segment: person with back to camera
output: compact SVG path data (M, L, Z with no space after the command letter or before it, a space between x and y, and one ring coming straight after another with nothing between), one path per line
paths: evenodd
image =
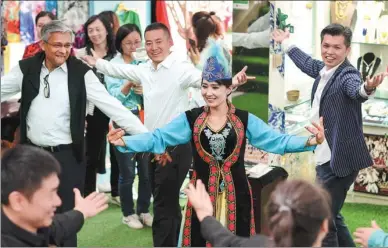
M222 226L213 216L213 207L209 196L204 185L201 180L197 180L196 186L190 183L185 191L189 201L192 205L200 222L202 235L212 245L216 247L321 247L322 241L328 231L328 223L331 217L330 202L330 197L328 193L320 187L303 180L288 180L279 184L272 193L266 208L265 213L270 233L270 238L263 235L256 235L249 238L241 237L235 235Z

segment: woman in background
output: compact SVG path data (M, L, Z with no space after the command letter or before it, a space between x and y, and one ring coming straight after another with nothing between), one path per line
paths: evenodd
M119 187L121 207L123 215L122 222L131 228L138 229L143 228L143 224L147 226L152 226L153 218L149 212L151 193L148 171L148 163L149 155L141 153L123 153L117 150L117 148L113 148L111 155L115 154L118 163L120 174ZM140 29L134 24L125 24L118 29L115 42L116 47L119 52L112 60L112 62L123 64L139 64L141 61L136 60L133 55L136 51L136 49L141 47L142 38ZM131 110L134 114L139 116L139 112L142 108L143 104L142 87L133 82L122 79L118 79L110 77L106 77L106 85L109 93L113 96L120 100L125 107ZM134 204L132 188L135 177L136 162L138 170L139 181L137 205L136 212L134 210Z
M215 12L200 11L193 14L191 22L195 36L195 46L191 46L189 50L189 54L190 58L193 63L198 69L202 70L204 65L206 61L209 57L209 51L211 51L213 46L219 46L221 47L225 57L228 61L230 68L232 62L231 55L228 48L223 39L225 30L224 29L223 24L217 16ZM190 108L200 107L205 105L205 102L201 94L200 90L196 89L190 89L189 97L190 101Z
M87 164L85 180L85 195L88 195L96 190L96 173L104 174L106 172L105 168L106 146L106 135L108 131L109 119L104 113L93 105L89 104L88 114L86 118L87 123L86 132L86 144ZM98 15L94 15L88 19L84 25L84 31L86 35L85 40L86 47L81 49L77 50L76 56L79 58L86 55L92 55L92 48L98 57L108 60L110 60L116 55L116 50L114 40L113 30L108 20ZM96 74L102 84L106 86L104 75L93 68L94 73Z
M52 21L57 19L55 15L50 12L45 11L41 11L35 18L36 32L38 40L38 41L29 45L25 47L25 50L23 55L23 59L25 59L33 56L39 52L43 50L42 49L40 45L41 41L41 30L44 25Z

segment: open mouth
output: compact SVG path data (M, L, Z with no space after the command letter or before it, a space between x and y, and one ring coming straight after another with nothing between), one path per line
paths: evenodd
M335 58L330 56L325 56L325 59L329 62L331 62L335 60Z

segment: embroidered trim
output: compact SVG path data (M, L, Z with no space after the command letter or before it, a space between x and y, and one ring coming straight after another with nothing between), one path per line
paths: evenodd
M186 213L184 218L185 218L184 226L182 236L182 242L181 246L184 247L190 247L191 245L191 227L193 208L190 202L188 200L187 204ZM193 174L191 179L190 182L191 183L194 185L196 185L196 172L197 171L193 170Z

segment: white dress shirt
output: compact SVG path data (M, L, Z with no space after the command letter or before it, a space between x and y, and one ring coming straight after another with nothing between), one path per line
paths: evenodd
M27 138L36 145L43 146L54 146L72 143L70 127L70 108L68 86L68 71L66 63L50 72L46 67L43 61L40 77L40 83L39 92L32 102L26 119L27 127ZM110 95L95 75L91 69L84 76L86 89L87 99L95 105L105 114L114 120L120 126L130 133L134 134L147 132L147 130L142 124L139 119L128 110L115 98ZM21 92L23 74L18 64L8 74L1 78L1 101L5 101L17 93ZM49 74L48 79L50 87L50 98L44 97L44 77Z
M151 130L162 127L167 124L175 117L189 109L188 89L191 87L197 88L201 87L202 72L196 68L191 62L177 56L176 52L171 52L169 56L155 68L151 60L138 65L124 64L117 64L101 59L97 59L96 68L103 73L109 76L119 78L126 79L137 82L143 86L143 91L145 115L144 119L146 127Z
M323 91L327 83L333 75L338 68L343 62L340 62L337 66L332 68L328 70L326 66L320 70L320 75L321 77L316 90L313 101L312 106L310 113L310 121L315 121L313 122L319 123L319 118L320 118L319 114L320 102ZM318 145L315 151L316 163L317 165L321 165L326 163L330 161L331 157L331 152L330 148L326 139L321 145ZM288 38L282 42L282 46L284 50L288 53L296 45L290 44ZM360 88L359 92L361 96L367 99L375 94L368 95L366 92L363 84Z

